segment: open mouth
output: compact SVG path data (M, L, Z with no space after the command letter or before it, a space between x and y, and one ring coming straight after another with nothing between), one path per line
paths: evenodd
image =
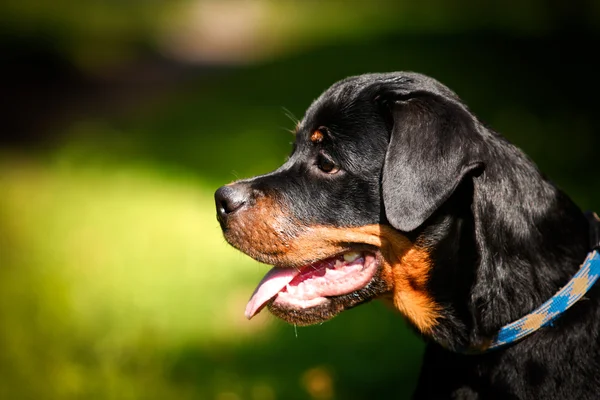
M246 307L245 314L248 320L257 314L271 301L281 307L291 309L308 309L328 302L330 297L346 295L361 289L371 281L379 264L375 253L351 251L298 268L273 267L265 276L258 285Z

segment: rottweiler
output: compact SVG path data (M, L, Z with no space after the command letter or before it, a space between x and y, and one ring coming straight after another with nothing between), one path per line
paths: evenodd
M292 153L282 166L270 173L222 186L215 194L217 217L228 243L260 262L274 266L262 280L245 308L249 319L266 307L277 317L300 326L329 320L340 312L377 298L389 300L427 343L415 398L426 399L600 399L600 292L597 284L583 290L583 298L564 312L553 312L553 321L539 317L528 320L531 334L490 350L490 343L506 325L518 320L549 300L572 279L596 243L589 238L598 225L594 218L586 216L572 200L541 173L522 151L478 120L457 95L441 83L425 75L409 72L356 75L335 83L313 102L296 128Z

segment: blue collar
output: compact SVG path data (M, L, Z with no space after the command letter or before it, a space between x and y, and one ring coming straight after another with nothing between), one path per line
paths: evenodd
M493 338L463 352L467 354L479 354L505 346L529 335L542 327L549 325L561 314L583 297L600 277L600 220L596 214L589 212L588 217L590 224L592 250L588 255L579 270L568 283L551 298L538 308L527 315L501 328Z

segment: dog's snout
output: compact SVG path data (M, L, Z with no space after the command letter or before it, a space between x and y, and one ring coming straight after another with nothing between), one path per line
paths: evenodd
M249 188L245 185L234 184L234 185L223 186L215 192L215 200L218 216L221 220L243 207L249 200L250 192Z

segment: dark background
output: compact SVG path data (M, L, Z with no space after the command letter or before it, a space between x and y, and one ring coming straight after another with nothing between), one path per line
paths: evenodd
M414 386L423 345L397 314L378 303L362 306L320 326L294 329L265 313L249 322L242 318L246 300L267 269L226 246L214 217L212 192L223 183L276 168L290 151L293 127L311 101L336 80L359 73L410 70L429 74L455 90L480 118L524 150L560 186L584 209L600 209L597 152L600 141L597 112L600 1L584 1L407 1L389 2L228 0L128 1L6 0L0 8L0 398L13 399L320 399L406 398Z

